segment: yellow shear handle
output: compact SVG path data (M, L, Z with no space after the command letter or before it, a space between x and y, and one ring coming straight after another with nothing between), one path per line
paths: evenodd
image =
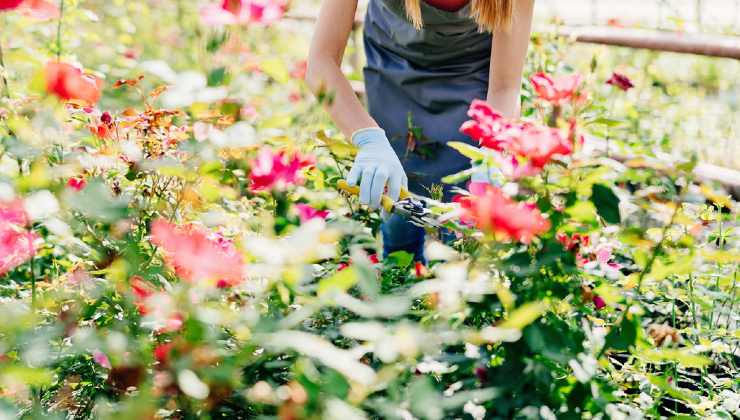
M350 186L346 181L342 179L337 182L337 188L341 191L348 193L352 195L359 195L360 191L360 186ZM393 208L394 202L388 195L383 195L381 198L381 204L384 209L388 212L392 212ZM410 193L406 188L402 188L399 199L401 200L410 197Z

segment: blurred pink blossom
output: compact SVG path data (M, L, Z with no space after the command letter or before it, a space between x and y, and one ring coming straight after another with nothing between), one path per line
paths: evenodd
M27 231L25 226L28 222L28 217L23 207L23 203L19 199L9 203L4 203L0 202L0 277L11 270L26 262L35 255L36 248L34 243L38 237L35 233Z
M152 223L151 232L151 241L164 251L166 261L175 271L180 278L191 283L210 282L215 285L219 282L225 282L231 285L239 284L243 281L245 264L242 256L231 241L218 234L194 225L188 225L178 226L163 219L158 219Z
M213 3L205 6L200 9L200 16L203 23L210 26L219 26L234 25L250 23L270 24L280 19L285 13L287 9L287 2L284 0L224 0L219 4Z
M112 367L111 363L109 359L106 354L99 350L95 350L94 352L93 350L93 360L98 364L103 367L107 369L111 369Z

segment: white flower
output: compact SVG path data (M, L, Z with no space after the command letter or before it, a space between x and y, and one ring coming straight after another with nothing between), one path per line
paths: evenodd
M220 148L238 148L252 146L257 144L256 131L250 124L242 121L231 126L222 131L215 128L211 128L208 133L208 139L216 146Z
M184 370L178 373L178 384L183 393L195 399L201 400L207 398L209 394L209 389L208 385L201 381L195 373L190 370Z
M47 190L43 190L35 193L28 197L24 201L24 207L26 212L31 220L36 221L43 220L51 217L58 213L60 208L59 203L55 196Z
M481 420L485 418L486 412L485 407L478 405L471 401L469 401L463 406L463 411L468 414L476 420Z

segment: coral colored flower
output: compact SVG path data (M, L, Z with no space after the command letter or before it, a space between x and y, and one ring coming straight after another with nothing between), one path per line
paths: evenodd
M468 115L471 119L463 124L460 129L461 133L467 135L478 142L480 145L496 151L502 151L505 147L510 138L519 134L523 126L520 124L516 124L504 118L502 114L497 111L486 102L481 100L474 100L469 108Z
M66 63L54 62L49 62L45 68L46 86L48 92L57 96L63 100L80 100L88 102L90 104L95 104L100 98L102 86L102 81L94 76L85 74L77 67Z
M315 218L326 219L330 213L326 210L318 210L306 204L300 203L295 206L298 212L300 220L304 223Z
M139 276L134 276L130 278L129 282L134 298L134 304L141 315L145 315L149 312L149 308L146 303L147 299L156 293L156 289L149 283Z
M60 10L56 4L48 0L25 0L19 10L25 15L38 20L48 20L60 18Z
M557 128L545 127L529 126L524 128L519 136L512 138L509 144L509 150L512 154L526 158L534 168L542 168L551 161L554 156L567 156L573 152L573 146L563 131Z
M300 60L294 64L293 68L290 72L290 76L293 78L302 80L306 78L305 77L307 72L308 61L304 59L305 60Z
M22 4L24 0L0 0L0 11L10 10L14 9L18 7Z
M415 274L417 278L423 278L427 276L428 275L428 271L426 267L422 262L416 260L415 265Z
M537 94L540 98L549 102L555 105L562 105L574 99L578 98L577 92L583 77L579 74L568 75L555 78L542 72L538 72L529 79Z
M611 77L606 83L613 86L617 87L623 91L627 91L635 86L630 79L625 75L615 72L614 72Z
M153 353L155 360L163 365L167 365L169 362L171 352L174 347L174 343L169 342L167 343L160 344L154 348Z
M87 181L82 177L73 177L75 178L70 178L67 182L67 186L72 189L76 191L80 191L85 188L86 184L87 186Z
M491 157L498 167L507 178L516 180L522 177L536 175L557 155L566 156L573 152L572 140L561 130L556 128L542 127L526 122L516 122L508 120L484 101L476 100L471 103L468 114L472 119L464 123L461 128L461 132L476 140L482 146L492 151ZM572 126L571 133L575 132Z
M204 24L211 26L219 26L255 23L269 24L281 19L287 10L287 2L284 0L224 0L219 4L208 4L200 9L200 17Z
M113 118L110 113L106 111L107 112L103 112L98 121L88 126L92 134L96 136L101 139L106 139L110 136L114 129L114 122Z
M582 235L578 233L574 233L571 237L564 233L559 233L555 236L561 244L569 251L574 252L578 252L581 246L588 246L590 242L590 237L587 235Z
M487 183L470 183L471 196L458 196L453 200L461 204L463 211L462 222L476 225L480 229L492 233L498 237L528 243L535 237L549 231L550 223L535 206L526 203L516 202L506 195L502 190Z
M244 260L232 242L220 235L194 225L177 226L163 219L158 219L152 223L151 232L151 241L164 251L166 261L175 271L180 278L191 283L202 282L225 282L230 285L235 285L242 282L244 273Z
M298 153L293 154L289 154L283 151L276 153L266 147L259 152L257 158L249 164L251 168L250 177L251 183L250 190L254 192L276 189L283 189L290 185L300 184L304 181L302 173L303 169L314 165L315 161L313 157L302 155Z

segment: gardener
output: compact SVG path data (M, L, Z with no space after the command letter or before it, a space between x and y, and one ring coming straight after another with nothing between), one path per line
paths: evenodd
M334 99L327 106L332 119L359 150L347 181L352 185L360 184L360 202L378 208L384 190L396 201L403 185L415 193L428 194L431 186L440 183L444 176L465 170L470 164L469 160L444 144L450 140L472 142L459 133L459 127L467 118L466 112L472 99L486 97L491 105L508 117L519 116L521 79L529 40L534 0L370 0L364 27L364 43L367 62L364 72L369 112L364 109L340 68L346 44L352 29L358 0L324 0L309 54L307 81L314 93L325 93ZM423 259L424 230L393 214L382 226L385 255L400 250L411 252L419 259ZM478 171L473 177L488 180L487 171ZM449 199L449 187L444 191Z

